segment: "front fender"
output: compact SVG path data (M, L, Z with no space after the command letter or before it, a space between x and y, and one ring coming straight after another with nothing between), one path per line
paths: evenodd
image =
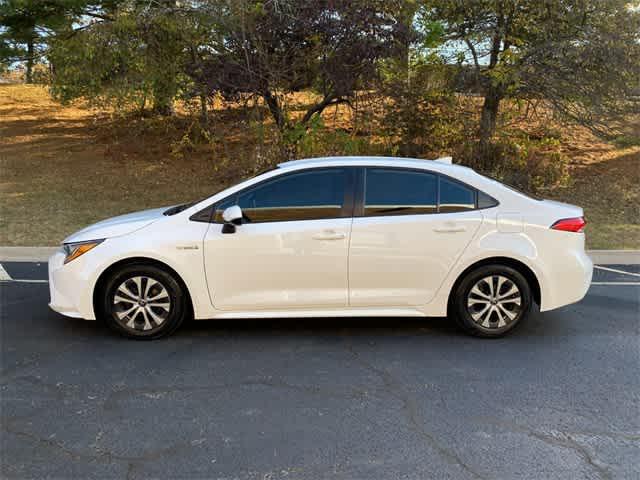
M184 283L191 297L195 318L211 317L214 311L209 296L204 269L202 241L208 224L197 222L188 222L187 227L153 232L153 225L146 228L143 232L105 240L101 246L94 249L78 259L78 265L74 266L77 275L81 280L83 290L78 308L84 317L94 319L93 296L98 280L113 264L134 259L149 259L167 266L177 273Z

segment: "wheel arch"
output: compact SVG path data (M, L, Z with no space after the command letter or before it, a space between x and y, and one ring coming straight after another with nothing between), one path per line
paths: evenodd
M187 306L192 316L194 311L193 301L189 290L185 282L179 273L175 271L172 267L165 263L156 259L140 256L126 258L121 259L108 266L99 276L94 286L92 296L92 305L97 319L100 312L101 304L98 295L107 279L116 271L126 266L133 265L143 265L154 266L164 270L174 276L176 280L184 291L187 297Z
M513 268L523 275L530 287L534 301L541 306L541 289L539 281L535 273L531 268L521 261L510 257L497 256L483 259L476 262L470 265L459 274L449 293L447 305L450 306L458 286L471 271L486 265L501 265Z

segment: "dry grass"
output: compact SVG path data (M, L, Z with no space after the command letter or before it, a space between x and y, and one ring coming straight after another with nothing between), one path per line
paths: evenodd
M191 140L199 135L191 117L184 111L174 119L118 118L77 105L64 107L50 100L44 87L0 84L0 245L54 245L74 231L96 220L131 211L188 201L209 195L237 179L257 157L269 157L268 142L255 140L259 136L238 109L217 107L211 135L197 142ZM583 129L558 125L561 149L571 157L572 182L569 186L549 192L548 196L583 206L590 223L588 238L590 248L640 248L640 146L621 149L600 141ZM325 113L326 123L343 129L350 123L348 109L343 106ZM640 121L629 125L630 135L640 136ZM294 115L302 113L302 105L311 99L304 95L296 100L299 104ZM540 126L533 123L521 127L533 131Z
M121 213L165 205L170 205L203 197L219 190L220 182L214 173L215 151L211 148L196 149L180 157L172 154L172 142L179 140L178 133L184 126L164 122L158 125L152 118L132 121L112 120L109 116L77 107L63 107L49 100L45 89L36 86L2 85L0 90L0 189L2 210L0 217L0 245L48 245L58 243L67 235L92 222Z

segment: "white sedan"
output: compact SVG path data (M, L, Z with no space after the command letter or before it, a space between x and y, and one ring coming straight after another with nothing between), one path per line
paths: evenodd
M49 261L51 308L67 316L102 320L119 333L137 339L154 339L174 332L187 317L208 318L330 317L345 316L450 316L468 333L484 337L501 336L526 319L535 301L544 312L581 300L590 286L593 265L584 250L583 211L577 206L531 198L468 168L451 164L448 158L434 161L376 157L338 157L291 161L195 203L129 214L96 223L68 237Z

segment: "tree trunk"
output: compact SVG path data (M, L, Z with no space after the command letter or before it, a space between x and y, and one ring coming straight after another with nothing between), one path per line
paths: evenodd
M491 74L500 61L501 48L503 45L503 40L505 21L505 17L500 6L496 25L492 40L488 68L489 74L488 76L489 84L486 91L482 109L479 130L479 149L477 159L482 167L490 170L494 165L495 159L491 148L491 140L495 132L500 103L504 93L504 86L500 83L496 84ZM475 50L472 47L472 52L476 61L477 61ZM508 47L509 48L505 41L503 53ZM470 48L473 46L469 43Z
M490 169L493 165L492 153L490 148L491 140L495 132L500 103L503 96L497 87L490 87L486 94L482 109L479 130L479 160L482 166Z
M207 125L208 123L207 97L205 93L200 93L199 98L200 98L201 116L201 123L203 127Z
M286 121L280 105L277 99L270 91L266 91L263 95L263 97L275 121L278 128L282 131L286 125Z
M163 116L171 116L174 114L173 95L167 92L166 90L161 88L154 91L154 96L153 113Z
M147 99L146 94L143 94L143 95L140 102L140 115L143 116L145 115L146 103Z
M34 54L34 47L33 38L29 38L27 42L27 53L26 66L25 83L29 84L33 83L33 76Z

